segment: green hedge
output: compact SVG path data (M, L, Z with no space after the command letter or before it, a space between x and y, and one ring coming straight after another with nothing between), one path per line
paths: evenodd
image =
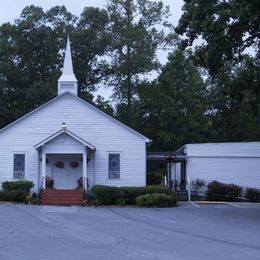
M156 193L167 194L169 194L169 192L168 188L161 186L147 186L143 187L123 187L119 188L122 192L122 198L125 200L125 204L130 205L134 205L136 202L136 198L141 195Z
M12 191L21 190L26 192L30 192L31 188L35 187L34 186L34 183L32 181L26 180L17 180L15 181L6 181L2 183L2 187L4 191Z
M245 192L245 196L249 201L254 202L260 202L260 190L255 188L247 188Z
M0 200L14 202L25 202L26 197L29 196L31 188L35 186L34 185L32 181L24 180L17 180L13 181L6 181L2 183L2 188L3 190L0 195Z
M207 200L212 201L238 201L242 195L242 187L232 184L226 184L215 181L213 181L208 184L207 194Z
M136 204L141 207L169 207L176 206L177 202L176 196L164 194L154 193L150 194L147 194L138 196L136 199Z
M94 185L91 189L91 193L95 196L97 204L100 205L111 205L116 204L116 201L117 199L122 197L122 192L119 188L111 186L99 185Z
M101 205L135 205L136 203L136 198L140 196L140 195L151 194L166 194L173 197L175 196L175 193L168 190L168 188L160 186L156 186L136 187L119 187L100 185L94 185L91 190L91 194L95 197L95 200L96 204Z
M2 199L2 200L6 201L15 202L25 202L25 199L29 194L30 193L22 190L12 190L10 191L3 191L1 195Z

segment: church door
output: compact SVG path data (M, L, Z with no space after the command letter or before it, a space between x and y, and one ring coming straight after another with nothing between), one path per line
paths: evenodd
M76 189L77 187L77 182L80 177L82 177L83 174L81 156L79 155L56 155L58 156L53 156L53 168L54 188L57 189Z

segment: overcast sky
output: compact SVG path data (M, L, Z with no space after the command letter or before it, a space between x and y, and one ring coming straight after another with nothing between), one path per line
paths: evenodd
M47 10L54 6L59 5L65 5L68 11L70 11L72 14L79 15L82 11L85 6L93 6L102 7L106 4L106 0L48 0L10 0L12 1L4 0L0 0L1 5L0 12L0 24L7 22L13 22L17 17L18 19L22 9L31 4L43 7L44 10ZM176 25L182 13L181 8L183 4L183 0L162 0L165 4L170 6L172 15L171 19L172 23Z
M106 0L46 0L10 0L12 1L4 0L0 0L1 5L0 12L0 24L7 22L13 23L15 19L19 18L22 11L26 6L31 5L41 6L44 10L48 10L52 7L58 5L65 5L66 9L73 14L79 16L83 10L87 6L93 6L102 8L106 4ZM171 23L172 23L176 26L180 17L181 17L182 11L181 9L183 5L183 0L162 0L165 4L170 6L170 10L172 15L170 18ZM105 89L107 90L101 89L94 95L100 94L106 98L110 98L109 97L111 93L111 90ZM167 53L159 52L158 55L161 62L164 63L167 61Z

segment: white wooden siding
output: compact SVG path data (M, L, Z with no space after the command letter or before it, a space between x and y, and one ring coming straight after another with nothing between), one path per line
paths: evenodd
M90 179L91 184L102 184L122 186L141 186L145 185L146 179L146 139L140 135L136 134L90 106L82 102L77 98L67 93L41 109L33 113L9 127L0 133L0 183L13 178L12 167L13 162L12 157L13 152L19 150L27 152L26 171L26 178L35 182L37 190L38 178L38 153L35 149L34 146L54 133L61 129L62 122L66 123L68 129L96 147L94 166L89 161L88 168L89 177L91 174L91 169L95 168ZM119 180L108 180L107 165L107 151L122 151L124 159L123 171ZM67 153L71 152L69 148Z
M209 144L190 144L186 145L187 161L187 174L190 178L195 179L197 178L207 180L217 180L226 183L232 183L247 187L251 187L260 188L260 142L250 142L246 143L231 143Z

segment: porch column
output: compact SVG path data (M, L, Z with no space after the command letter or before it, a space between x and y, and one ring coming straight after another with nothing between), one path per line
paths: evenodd
M42 181L41 179L42 185L42 187L45 191L46 187L46 154L43 150L42 153Z
M181 190L186 190L186 161L182 161L181 164Z
M87 147L85 151L83 154L83 189L86 190L87 188Z

